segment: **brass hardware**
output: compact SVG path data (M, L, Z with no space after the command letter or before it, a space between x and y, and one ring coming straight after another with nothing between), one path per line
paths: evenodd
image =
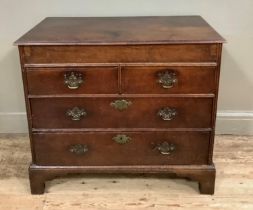
M172 88L177 81L178 81L176 73L173 71L168 70L164 72L159 72L158 74L159 80L158 78L158 83L160 83L161 84L163 88L168 89L168 88Z
M75 144L77 145L72 145L70 149L69 150L70 152L75 154L78 155L82 155L86 153L87 151L88 153L88 149L87 145L79 144Z
M67 110L66 115L70 117L72 117L70 118L74 121L78 121L82 119L81 118L87 115L87 114L84 109L76 107L72 107L74 108Z
M163 155L172 155L170 154L176 150L176 146L174 144L166 142L164 142L162 143L157 145L155 148L156 149Z
M177 114L177 113L176 109L167 107L163 107L165 108L160 109L158 113L158 117L159 115L163 120L168 121L173 119Z
M131 105L132 105L132 102L130 101L124 100L126 99L122 99L120 100L116 100L110 104L111 106L120 111L122 111L126 109Z
M128 136L123 134L120 134L112 138L114 141L120 144L124 144L128 143L131 139L132 138Z
M75 72L71 72L69 73L65 73L64 76L64 84L68 86L69 89L78 89L83 82L83 77L81 73Z

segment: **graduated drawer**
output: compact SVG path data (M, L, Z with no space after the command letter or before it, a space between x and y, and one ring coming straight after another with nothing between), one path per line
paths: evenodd
M42 94L71 94L94 93L118 93L118 67L105 67L90 67L56 68L27 68L28 93L31 94L37 95Z
M33 122L32 124L34 128L119 128L154 128L158 127L163 128L206 128L211 127L212 106L213 98L191 98L187 97L183 98L175 97L155 97L151 98L145 97L123 98L87 97L85 98L35 98L31 99L31 106Z
M130 66L122 67L122 93L128 93L151 94L149 93L158 94L163 94L182 93L186 94L191 93L195 94L199 93L214 93L216 88L215 79L216 71L216 67L192 67L188 66L182 67L160 67L156 66L154 67L148 66L136 67Z
M35 149L35 161L37 165L56 165L61 166L70 165L74 166L99 165L152 165L185 164L207 164L209 144L209 132L128 132L124 133L110 132L97 132L95 133L74 133L52 134L33 134L33 142Z
M212 62L217 61L217 44L176 44L174 45L138 45L126 46L122 45L114 46L24 46L24 62L27 63L97 63L117 63L150 62Z

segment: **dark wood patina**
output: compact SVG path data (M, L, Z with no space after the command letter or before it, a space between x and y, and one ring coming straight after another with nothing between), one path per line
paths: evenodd
M200 192L206 194L214 194L215 169L212 159L218 91L222 44L225 40L199 16L176 16L172 17L118 17L96 18L47 18L14 43L19 47L32 153L32 163L29 168L31 191L34 195L44 193L45 182L59 176L78 173L165 173L169 176L188 178L199 182Z

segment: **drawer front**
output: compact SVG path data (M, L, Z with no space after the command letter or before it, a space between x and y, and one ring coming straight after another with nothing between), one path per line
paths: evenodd
M94 165L156 165L179 164L207 164L209 141L209 132L144 132L140 133L136 132L123 133L109 132L111 133L101 132L94 133L84 133L80 134L74 133L70 134L33 134L34 147L36 152L35 156L37 165L75 165L79 166Z
M163 128L204 128L211 127L212 98L137 98L90 98L36 98L31 99L31 105L34 128L121 128L154 128L158 127Z
M149 94L151 93L156 94L164 94L181 93L188 94L214 93L216 85L215 84L215 75L216 67L150 67L122 67L122 93L130 93Z
M74 68L31 68L27 69L28 90L29 94L39 95L40 94L66 94L99 93L103 94L110 93L118 93L118 67L92 67L78 68L72 67Z
M188 44L186 45L149 45L127 46L24 46L24 62L27 63L117 63L152 62L212 62L217 61L217 44Z

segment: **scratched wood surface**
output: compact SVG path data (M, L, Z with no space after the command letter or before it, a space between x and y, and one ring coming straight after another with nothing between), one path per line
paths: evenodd
M156 177L151 177L142 175L136 176L116 175L112 176L92 175L82 175L58 179L52 181L47 183L46 192L44 195L35 196L30 194L27 170L27 166L30 160L29 141L27 135L0 135L0 210L70 210L103 210L154 209L179 210L183 209L196 210L253 210L253 136L249 137L245 136L216 136L215 152L214 158L217 168L216 192L214 196L200 195L195 182L175 179L175 180L168 179L164 176Z

